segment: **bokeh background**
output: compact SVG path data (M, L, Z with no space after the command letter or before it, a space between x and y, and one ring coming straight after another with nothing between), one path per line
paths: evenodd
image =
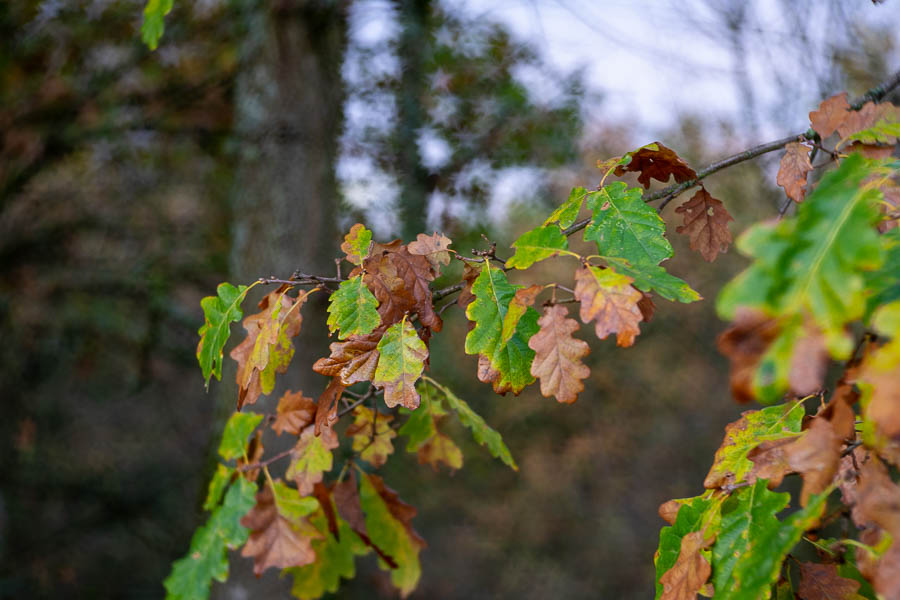
M14 0L0 3L0 531L0 598L159 598L171 562L185 553L198 522L221 426L234 403L233 364L206 393L194 354L202 315L199 301L221 281L245 284L262 275L287 276L296 269L330 275L343 230L362 220L383 240L437 229L452 237L461 253L483 245L481 233L505 247L564 199L573 185L597 186L595 162L659 139L698 167L739 150L807 128L806 115L823 98L843 89L858 95L899 67L897 0L738 0L626 1L546 0L491 2L452 0L177 0L159 49L152 53L139 41L141 2L109 0ZM647 598L651 591L661 501L697 493L726 424L742 410L728 396L726 362L715 350L714 294L746 263L732 251L708 265L679 238L673 203L664 213L677 256L666 265L707 298L689 306L658 301L656 315L631 349L592 339L588 388L572 407L541 397L535 385L518 397L498 397L475 379L475 360L461 352L467 325L459 309L446 311L447 328L432 341L432 375L468 400L504 437L522 468L517 475L492 459L457 426L447 430L465 448L466 466L452 475L420 466L398 445L385 479L420 511L414 524L428 541L417 598ZM785 196L773 183L778 156L769 155L709 178L707 187L734 214L733 233L776 213ZM305 306L305 325L286 384L316 397L326 382L307 367L327 351L323 297ZM212 587L215 598L287 597L289 582L271 574L256 582L245 559L235 558L230 582ZM339 592L341 598L394 597L371 555L358 562L358 577ZM570 264L558 259L535 269L546 278L571 279ZM255 408L273 411L271 396Z

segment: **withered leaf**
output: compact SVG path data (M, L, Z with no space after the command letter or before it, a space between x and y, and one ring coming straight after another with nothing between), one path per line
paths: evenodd
M323 428L330 428L338 419L337 409L339 400L345 388L339 377L333 377L329 384L320 396L317 402L314 420L315 424L314 432L316 436L321 435Z
M239 471L249 465L253 465L260 462L264 452L264 448L262 442L262 430L257 430L254 436L247 445L247 460L240 456L237 460L237 467ZM255 483L259 475L260 468L254 468L242 472L244 476L248 481Z
M304 510L308 515L311 510L306 510L303 503L297 502L299 510L293 510L295 506L285 506L276 499L276 495L270 486L266 485L264 489L257 494L255 507L241 519L241 524L251 530L249 538L241 553L243 557L254 557L254 573L259 577L269 567L284 568L311 564L317 559L311 544L312 539L321 537L317 530L305 520ZM275 482L279 489L287 497L292 491L280 482ZM286 504L296 499L288 497Z
M361 223L355 223L345 237L340 249L345 252L346 259L353 264L358 265L368 256L372 245L372 232L367 229Z
M320 482L315 485L313 491L313 496L317 499L322 510L326 518L329 532L333 535L336 540L339 540L339 526L333 504L331 500L332 493L328 486Z
M747 481L752 483L759 479L767 479L769 489L774 489L781 485L783 479L786 475L795 472L788 461L786 448L796 442L796 438L784 438L786 439L764 441L747 454L747 458L754 462L754 466L747 477Z
M300 435L301 431L314 422L317 409L315 401L303 395L302 391L292 392L288 390L279 400L277 410L277 416L271 428L279 435L286 431L291 434Z
M389 455L394 451L392 440L398 435L389 424L395 419L392 415L377 413L366 406L358 406L353 410L354 422L346 429L346 435L353 439L352 449L359 454L360 458L370 463L377 468L385 464Z
M588 343L571 336L579 327L576 320L568 318L568 310L562 305L546 306L538 323L540 329L528 342L529 347L535 351L536 355L531 367L531 374L540 379L541 394L545 397L555 396L560 403L573 403L584 388L582 381L591 373L581 359L589 353Z
M787 196L796 203L802 202L805 197L808 173L813 169L809 157L810 147L798 142L790 142L785 147L786 151L781 160L776 180L777 184L785 189Z
M389 248L375 253L362 264L365 270L364 281L380 303L378 311L385 326L398 322L407 313L416 311L422 324L436 331L441 331L442 321L434 310L429 284L436 277L426 256L411 254L404 245L395 249ZM350 275L357 274L356 269Z
M502 395L512 390L511 382L500 383L502 380L501 373L491 365L491 360L486 356L481 353L478 357L477 370L477 377L480 382L492 384L493 389L495 393Z
M842 577L838 573L838 568L836 564L823 564L808 562L799 562L800 579L797 592L801 600L861 600L862 596L856 594L861 584L857 581Z
M876 456L872 456L860 467L857 508L859 516L863 522L874 523L892 535L896 541L900 536L900 486L894 483L883 463Z
M655 304L653 300L652 295L646 292L641 292L642 296L637 305L641 313L645 323L649 323L652 319L655 312Z
M829 421L816 416L811 422L810 426L799 439L785 449L788 462L793 470L803 475L803 486L801 494L801 505L805 507L811 495L820 493L831 484L839 466L842 441Z
M375 373L379 358L378 344L387 327L380 327L370 334L362 336L350 336L346 341L330 343L331 356L316 361L312 368L317 373L328 376L340 378L341 383L346 387L362 381L370 381Z
M248 336L243 342L233 349L230 355L238 364L236 379L239 388L238 411L243 405L255 403L260 394L269 394L274 387L274 373L285 373L295 350L291 339L299 333L302 321L300 309L310 292L300 294L296 299L287 295L288 286L284 285L263 298L259 303L260 312L246 317L242 322Z
M713 542L713 538L704 541L704 531L697 531L686 534L682 539L680 551L677 561L673 567L663 574L659 581L665 589L659 600L696 600L697 594L705 585L711 574L711 565L701 553L702 549L706 548Z
M794 344L790 360L790 371L788 379L791 391L799 396L804 396L815 393L821 388L829 360L829 356L825 343L825 337L815 325L808 321L803 324L802 331Z
M366 545L370 546L392 569L396 569L397 565L393 558L388 555L370 540L366 526L364 514L360 502L355 470L351 469L347 478L334 485L334 498L338 511L341 516Z
M462 281L464 282L464 286L457 299L457 305L465 311L466 307L476 298L472 292L472 287L475 280L479 275L481 271L480 267L474 266L470 263L466 262L463 268Z
M779 330L777 322L760 312L744 309L740 309L736 315L734 324L718 336L717 345L720 352L731 360L730 378L731 391L736 401L747 404L755 399L753 388L753 378L760 360L778 334Z
M678 156L676 152L658 142L654 142L658 149L644 147L631 155L631 160L627 165L617 167L615 173L618 177L627 172L641 172L638 181L646 188L650 188L650 178L666 183L672 175L678 183L692 180L696 178L696 172L688 166L686 162Z
M406 503L401 500L395 491L385 485L383 480L380 476L372 474L366 474L373 487L384 502L392 516L402 524L412 542L421 549L428 547L425 541L413 528L411 522L417 513L415 507Z
M838 127L846 118L850 111L850 106L847 100L847 92L842 92L823 101L817 110L809 113L809 117L813 128L823 139L826 138L836 131Z
M878 562L873 583L874 590L882 598L891 599L900 597L900 542L897 542L895 537L895 540Z
M448 249L452 241L447 237L436 232L430 236L423 234L418 234L416 241L409 243L407 247L410 254L425 256L428 260L434 270L435 274L439 274L440 270L440 265L448 265L450 261L450 253Z
M720 252L725 253L732 240L731 234L728 228L728 222L733 220L721 201L712 197L703 187L688 201L676 208L676 213L683 213L684 224L676 229L677 233L685 233L689 236L691 249L699 252L707 261L712 262Z
M879 121L886 118L892 119L897 108L892 104L887 102L879 104L870 101L866 103L857 111L849 111L841 123L837 126L837 130L842 139L873 126Z
M463 456L461 451L457 445L447 436L438 431L434 436L421 446L417 451L418 461L421 464L430 464L436 471L441 463L445 464L451 471L460 469L463 464Z
M580 302L580 317L585 324L596 318L595 329L598 339L604 339L611 333L617 333L617 345L624 347L633 345L634 339L640 332L638 324L644 318L637 305L643 295L631 285L632 278L617 273L611 269L601 269L591 266L582 266L575 273L576 286L574 291L576 299Z

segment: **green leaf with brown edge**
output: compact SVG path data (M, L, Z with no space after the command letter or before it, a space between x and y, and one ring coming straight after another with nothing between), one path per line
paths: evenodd
M377 311L378 301L363 281L362 277L358 275L342 282L336 291L331 294L329 300L327 324L331 333L338 331L338 338L342 340L351 335L367 335L377 328L381 322L381 317Z
M492 456L499 459L514 470L518 471L518 467L499 433L488 425L481 416L472 410L470 406L447 388L426 376L425 381L443 393L450 408L455 411L461 423L472 431L474 440L487 448Z
M847 141L857 141L866 144L882 144L891 145L896 143L898 137L900 137L900 122L890 122L886 120L881 120L873 126L864 130L854 133L847 138Z
M226 460L231 460L243 456L246 450L248 438L263 418L263 414L234 412L226 424L218 451L220 455Z
M322 428L320 436L315 435L315 426L310 424L302 433L292 453L292 460L286 473L286 477L294 480L301 494L306 495L312 493L314 485L322 480L323 474L329 472L333 466L333 456L331 451L339 446L339 441L335 432L329 427Z
M722 444L716 452L714 462L704 482L705 487L711 489L745 482L755 465L746 455L762 442L799 437L801 432L802 420L805 413L802 402L792 402L757 410L745 411L739 419L726 426L726 431Z
M379 559L379 565L382 569L389 570L391 581L405 599L416 587L422 572L418 554L425 544L412 529L410 521L416 512L414 508L400 500L394 492L384 486L380 477L361 472L359 493L360 503L365 514L366 529L373 544L381 549L395 561L397 568L392 569L383 561Z
M241 518L254 506L256 485L249 482L243 477L239 477L226 493L224 503L215 509L206 523L195 531L188 554L173 563L171 572L164 582L167 600L194 600L208 598L212 580L223 582L228 578L229 564L226 551L238 547L247 541L249 530L240 524Z
M579 213L588 192L582 187L575 187L571 191L567 200L555 209L548 218L544 221L543 226L547 226L556 223L562 228L568 228L573 224Z
M528 341L539 329L537 322L539 315L533 308L528 308L518 322L514 334L505 342L502 335L503 323L518 287L510 284L502 270L492 268L486 261L471 288L475 298L467 307L466 314L470 321L475 322L475 327L466 335L465 350L467 354L481 354L487 357L493 368L501 374L497 385L501 387L507 386L516 394L535 380L530 371L535 353L527 345Z
M352 579L355 575L355 555L366 555L370 551L343 519L337 518L338 530L338 538L330 534L326 517L320 510L309 518L309 522L322 534L321 538L312 541L312 547L318 559L310 565L285 569L282 573L293 576L291 594L301 600L310 600L322 597L325 593L334 593L338 591L341 579Z
M760 479L754 485L737 490L722 506L721 522L716 542L712 549L713 583L717 600L755 600L765 597L779 576L783 560L806 531L817 524L825 508L828 492L812 496L806 507L793 513L782 522L775 516L789 504L789 493L775 493L768 490L766 480Z
M521 235L511 246L516 249L514 255L505 262L507 267L523 270L529 268L535 263L557 255L562 251L568 251L567 238L556 225L548 225L533 229Z
M709 511L717 511L722 503L704 496L699 496L694 498L684 500L678 511L677 516L673 525L664 527L660 530L659 543L654 559L656 574L656 591L655 596L657 600L661 597L664 591L660 578L674 566L680 555L682 540L689 533L700 531L707 522L712 524L709 533L711 537L715 532L715 515Z
M643 200L641 188L628 188L624 182L613 182L588 196L588 206L593 212L592 220L585 229L584 240L596 242L600 255L625 259L633 265L656 265L673 255L673 250L665 235L665 225L658 213Z
M205 318L205 323L199 330L200 341L197 350L197 356L207 388L211 376L215 376L217 380L221 380L221 374L223 358L223 349L230 336L230 329L231 323L240 321L243 315L241 308L241 304L249 287L241 285L236 287L226 282L217 286L217 296L204 297L201 302Z
M384 389L384 401L389 408L399 405L414 410L419 404L419 395L414 386L424 370L424 362L428 356L427 348L414 327L404 315L402 320L388 328L377 346L380 355L372 383Z
M368 257L370 251L372 239L372 232L359 222L351 227L350 231L346 235L340 249L345 252L347 260L353 264L360 265L364 259Z

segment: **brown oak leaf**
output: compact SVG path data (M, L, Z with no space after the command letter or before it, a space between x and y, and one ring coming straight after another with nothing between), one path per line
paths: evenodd
M262 298L258 305L262 312L247 316L243 321L243 326L247 332L247 336L243 342L233 349L230 355L238 364L236 380L239 390L238 411L246 404L255 404L260 394L269 394L274 386L274 373L285 373L295 350L291 339L299 333L302 321L300 310L310 292L300 294L298 298L289 297L286 292L291 286L284 285Z
M866 419L873 423L877 433L882 439L881 446L900 443L900 369L895 368L887 370L878 369L867 361L863 365L859 378L872 388L871 397L866 407L865 412Z
M829 421L820 417L815 417L811 422L809 427L801 437L787 447L785 451L789 465L796 472L801 473L803 480L803 486L801 494L801 505L806 506L810 496L821 492L830 485L838 469L842 444L842 440L837 434Z
M812 394L821 389L829 360L829 356L825 343L825 337L815 325L808 321L804 323L802 332L794 344L790 361L790 370L788 380L790 388L795 395L804 396Z
M407 247L410 254L424 256L427 258L436 274L440 274L440 265L448 265L450 261L450 253L448 249L452 241L447 237L436 232L430 236L423 234L418 234L416 241L409 243Z
M286 391L279 400L276 418L271 428L279 435L286 431L291 434L298 435L309 425L314 422L317 409L315 401L311 398L305 397L301 391L296 392Z
M381 316L383 325L388 326L401 320L403 315L414 311L418 313L420 322L435 331L441 331L442 321L435 311L432 302L432 293L428 284L435 279L435 274L428 259L424 256L411 254L405 246L394 248L389 246L382 250L373 252L371 256L362 263L365 271L364 281L380 303L378 311ZM360 271L355 268L350 275L355 275Z
M659 142L655 142L658 150L644 147L632 154L632 158L628 165L617 167L615 171L615 176L621 176L627 172L641 172L638 181L646 188L650 188L650 179L654 178L663 183L667 182L672 175L678 183L692 180L696 178L696 172L672 150Z
M691 249L699 252L708 261L712 263L720 252L725 253L732 240L731 233L728 228L728 222L734 220L721 201L712 197L703 187L688 201L676 208L676 213L684 213L684 224L676 229L677 233L685 233L689 236Z
M312 564L317 559L311 544L312 539L321 537L317 530L303 518L294 520L279 510L270 486L266 485L262 491L257 494L255 506L241 520L241 525L251 530L250 536L241 553L242 556L254 558L254 572L258 578L269 567L284 568Z
M730 378L731 390L736 402L747 403L755 399L753 391L753 379L758 363L772 342L777 337L779 329L776 321L757 311L739 309L733 325L720 334L717 340L717 345L720 352L731 360Z
M439 432L420 447L417 452L418 462L421 464L429 464L436 472L441 462L445 465L452 471L462 468L463 464L463 454L457 445L447 436Z
M644 318L637 304L643 294L630 285L633 280L629 277L616 273L610 269L601 270L590 266L582 266L575 273L576 286L574 291L576 299L580 302L580 316L585 325L596 318L595 328L597 337L604 340L610 333L617 333L617 346L627 347L633 345L635 337L640 333L638 324Z
M768 479L768 486L771 490L780 486L785 476L794 472L788 460L786 448L796 442L796 437L783 439L764 441L747 454L747 458L754 462L754 467L746 477L746 482L752 485L758 479Z
M790 142L785 147L786 151L781 160L776 182L779 186L783 187L788 197L795 202L802 202L806 194L807 176L812 169L812 165L809 158L810 147L798 142Z
M687 534L682 538L679 556L675 564L661 576L659 581L663 586L664 590L660 600L696 600L697 594L705 585L711 573L711 566L701 553L702 550L710 546L715 538L704 539L704 531L696 531Z
M850 106L847 100L847 92L842 92L823 101L817 110L810 112L809 116L812 127L819 135L822 139L826 138L836 131L838 127L847 117L850 111Z
M491 361L486 355L478 355L477 377L481 382L492 384L494 392L500 395L504 395L512 389L511 383L501 384L499 383L502 378L500 372L491 366Z
M891 546L880 559L878 563L873 582L873 587L876 592L881 598L892 599L900 598L900 542L895 538ZM861 548L860 552L865 552Z
M645 323L649 323L652 319L655 312L655 304L652 295L646 292L641 292L642 296L637 305L641 313Z
M353 335L343 342L335 342L330 344L331 355L316 361L312 367L313 371L326 376L339 377L343 385L348 386L364 381L370 381L374 375L379 358L378 343L386 330L386 326L382 325L370 334L364 335Z
M850 111L838 126L837 130L842 139L860 131L867 129L875 125L883 119L895 120L897 108L892 103L885 103L877 104L871 101L866 103L858 111Z
M338 402L345 388L339 377L333 377L329 384L320 396L316 405L316 411L314 419L315 425L314 432L316 436L319 436L324 428L329 428L337 422L338 418L337 407L338 409Z
M530 338L528 345L536 354L531 367L531 374L540 379L541 394L545 397L555 396L558 402L571 404L576 401L578 395L584 388L582 381L591 373L581 359L589 353L588 343L571 336L579 327L577 321L568 317L568 310L562 305L546 306L538 322L540 330Z
M481 272L480 268L471 264L466 262L463 268L462 281L464 285L457 299L457 304L464 312L467 307L475 298L471 291L473 283Z
M856 594L861 584L857 581L842 577L838 573L838 568L836 564L823 564L808 562L799 562L800 579L797 592L801 600L861 600L862 596Z
M658 513L661 518L670 525L674 525L679 511L684 502L678 499L672 499L661 504L658 509Z
M332 493L328 486L320 482L314 486L312 495L317 499L327 520L329 532L333 535L336 540L339 540L339 525L332 501Z
M874 523L892 535L895 540L900 539L900 487L893 482L884 464L874 455L859 468L859 484L857 492L857 506L859 516L863 523Z

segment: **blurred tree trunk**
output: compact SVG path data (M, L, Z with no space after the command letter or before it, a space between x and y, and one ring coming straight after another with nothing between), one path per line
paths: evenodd
M243 67L237 78L235 104L235 130L239 145L239 162L232 208L232 247L230 257L230 276L233 281L247 284L261 276L289 277L296 269L315 274L331 275L335 269L338 193L334 167L337 155L344 96L341 72L347 32L346 3L326 0L259 0L251 12L242 52ZM265 410L274 411L276 398L286 386L316 398L324 381L309 368L327 347L324 323L327 294L315 294L303 308L304 323L300 335L293 341L296 351L291 368L267 401ZM245 597L252 584L253 596L266 597L276 593L284 595L290 579L279 580L275 572L256 583L249 559L238 558L232 561L232 574L226 586L217 586L218 598ZM229 381L227 407L230 413L234 405L234 384ZM252 304L246 303L245 314L254 312Z
M395 0L401 27L398 54L401 64L401 76L398 97L398 125L395 137L395 150L397 154L397 171L400 184L400 212L403 238L411 241L418 233L425 232L428 197L433 188L429 181L429 173L422 163L418 140L426 119L423 97L427 91L425 59L430 41L431 0Z

